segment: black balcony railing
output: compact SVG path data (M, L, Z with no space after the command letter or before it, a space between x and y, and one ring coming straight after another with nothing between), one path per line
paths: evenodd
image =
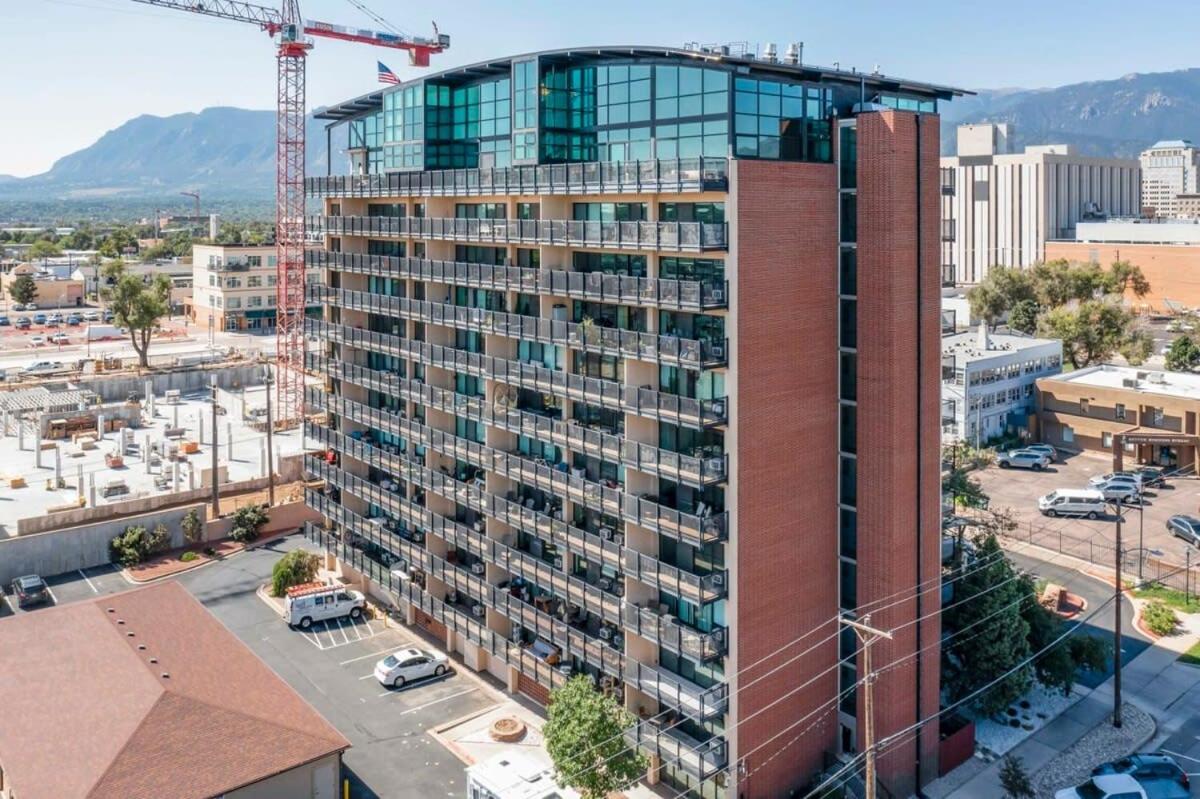
M956 236L955 229L955 219L941 219L941 240L944 242L950 242L955 241Z
M660 279L510 266L505 266L349 253L339 253L311 249L305 252L308 266L323 266L339 271L388 277L403 277L503 291L557 295L606 302L699 311L704 309L726 307L728 295L727 282Z
M727 746L723 737L715 736L703 742L689 737L667 720L653 722L649 721L639 722L627 732L627 737L639 747L668 763L675 764L700 780L706 780L726 767L728 759Z
M951 167L942 167L940 170L940 186L942 195L954 195L956 191L956 170Z
M725 628L718 627L711 632L703 632L684 624L678 619L666 613L661 613L656 603L655 607L643 607L631 602L626 602L623 607L623 619L626 629L657 642L672 651L703 661L713 660L722 657L726 650Z
M624 681L659 702L680 711L685 715L702 720L706 720L722 715L728 707L728 685L724 682L710 688L705 688L685 678L657 667L627 658Z
M566 220L467 219L416 217L315 216L307 218L307 231L334 235L395 237L509 244L530 244L560 246L605 247L622 249L684 251L723 250L727 247L726 225L722 223L676 222L613 222Z
M722 191L728 188L728 161L723 158L702 158L693 158L616 162L596 162L491 168L480 168L398 173L379 175L313 177L305 180L308 196L335 197L460 196L508 194L526 195L635 193L650 192Z

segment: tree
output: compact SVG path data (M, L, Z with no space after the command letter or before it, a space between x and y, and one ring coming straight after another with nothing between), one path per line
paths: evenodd
M1174 339L1168 348L1165 357L1167 369L1174 371L1191 371L1200 361L1200 349L1190 335L1185 334Z
M1026 334L1033 334L1036 329L1038 316L1040 308L1036 301L1029 299L1022 299L1014 304L1009 314L1009 326L1013 329Z
M118 227L108 234L100 244L98 250L101 255L108 258L120 258L126 249L136 249L137 240L132 230L126 227Z
M1142 365L1153 353L1154 341L1152 334L1144 330L1134 330L1129 333L1118 349L1119 354L1132 366Z
M976 537L976 561L956 583L954 603L948 604L943 614L946 627L951 630L972 629L972 634L951 639L943 650L943 684L952 703L962 700L996 680L996 684L972 699L969 704L982 714L990 715L1003 710L1027 691L1031 682L1031 668L1019 665L1029 657L1029 626L1023 618L1019 604L1026 590L1015 577L1011 564L1003 554L995 535L987 534Z
M58 256L62 254L62 249L56 243L42 239L33 243L27 254L30 261L39 260Z
M972 316L982 319L990 325L994 324L1022 300L1036 300L1035 288L1030 272L1019 268L996 265L990 268L985 279L970 290L967 296L970 304Z
M1141 354L1145 343L1133 328L1135 321L1133 315L1118 304L1107 300L1086 300L1073 307L1064 306L1053 308L1040 318L1038 328L1039 334L1046 337L1062 339L1064 354L1075 369L1106 360L1123 348L1134 346L1130 353L1136 357Z
M972 508L982 508L987 506L989 499L978 480L971 476L966 468L959 466L951 469L942 480L942 493L950 495L956 506L960 505Z
M1004 790L1006 799L1034 799L1036 794L1029 776L1020 757L1009 754L1003 758L999 774L1001 785Z
M626 788L644 774L647 766L646 758L628 746L622 734L635 723L635 718L613 699L595 690L590 677L578 674L553 691L543 732L546 747L554 766L556 782L579 791L583 799L603 799L613 792Z
M252 504L238 508L233 515L233 523L229 538L237 542L246 543L257 539L261 528L269 519L265 504Z
M25 304L33 302L37 294L37 287L35 282L31 276L27 275L18 275L9 285L9 294L16 303Z
M272 595L278 597L284 596L287 589L293 586L313 581L317 574L321 561L320 557L314 553L298 549L286 553L274 566L272 572Z
M199 543L202 537L203 527L198 510L194 508L187 512L181 521L181 528L185 541L189 544L193 545Z
M129 272L121 261L112 261L105 265L103 274L111 287L101 292L117 324L127 329L142 368L149 367L148 354L152 333L161 318L168 315L171 280L164 274L156 274L149 285L143 282L142 278Z
M1144 297L1150 290L1150 286L1141 269L1127 261L1118 260L1111 265L1107 275L1109 293L1120 295L1131 293L1140 298Z
M170 536L165 525L158 524L151 533L145 526L139 525L126 527L124 531L110 540L110 552L112 559L126 567L137 565L153 555L162 552L170 544Z

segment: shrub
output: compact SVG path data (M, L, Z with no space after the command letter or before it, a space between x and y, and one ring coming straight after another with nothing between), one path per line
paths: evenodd
M183 562L191 562L197 560L199 556L195 551L186 551L181 555L180 560Z
M203 531L203 527L198 510L194 508L186 513L181 522L181 528L185 541L189 544L196 544L200 542Z
M320 557L313 553L298 549L288 552L274 565L272 572L272 596L283 597L289 587L312 581L316 576L320 563Z
M113 538L109 544L111 559L126 567L138 565L151 556L165 550L170 542L170 536L164 524L158 524L152 532L140 525L126 527L124 531Z
M1160 636L1166 636L1174 632L1179 622L1175 612L1168 607L1163 602L1155 600L1149 603L1143 608L1143 621L1146 627L1154 634Z
M240 508L233 514L233 525L230 535L231 540L241 543L249 542L258 539L260 528L269 520L265 504L252 504Z

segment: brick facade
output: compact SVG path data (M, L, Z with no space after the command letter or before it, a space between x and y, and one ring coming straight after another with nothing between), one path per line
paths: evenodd
M1064 259L1076 262L1095 262L1107 267L1117 260L1125 260L1141 268L1150 286L1150 291L1141 299L1129 293L1126 299L1136 307L1143 307L1156 312L1169 311L1163 300L1170 300L1190 308L1200 307L1200 244L1162 244L1124 243L1118 244L1081 242L1051 241L1046 244L1046 260Z
M858 466L858 605L897 595L913 597L916 584L937 579L940 572L940 481L938 457L939 423L939 138L937 117L890 111L858 116ZM924 651L882 674L876 683L875 728L879 739L938 711L940 621L937 616L895 632L895 640L878 642L873 650L875 667ZM884 751L879 760L879 777L895 795L909 795L921 783L937 777L937 721L924 726L919 745L910 737ZM935 588L871 616L873 626L890 629L939 610L939 591ZM858 718L863 718L860 690Z
M735 162L731 191L736 197L736 280L731 285L736 311L734 415L736 458L736 506L735 625L737 670L765 658L763 665L740 674L731 689L752 680L821 640L834 625L777 654L773 653L829 619L837 612L837 517L836 513L837 349L837 185L834 165L746 160ZM737 694L734 706L738 724L733 757L744 760L746 778L737 790L747 796L782 796L821 767L823 753L833 749L836 738L836 713L822 713L766 742L829 699L838 691L836 670L756 716L759 711L837 660L836 639Z

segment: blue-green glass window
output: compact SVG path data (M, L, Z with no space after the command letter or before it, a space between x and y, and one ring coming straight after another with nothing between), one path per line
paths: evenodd
M524 436L518 436L518 452L522 455L532 458L542 458L552 465L559 463L562 459L562 452L560 448L550 443L543 442Z
M825 88L738 77L735 81L734 116L735 154L739 157L792 160L829 161L832 154L829 144L832 100L829 90Z
M937 108L936 99L906 97L892 94L881 94L875 99L879 104L899 110L926 113L936 112Z
M373 255L379 255L397 257L405 257L405 242L389 241L369 239L368 242L368 254Z
M485 435L486 429L484 425L473 419L466 419L459 417L455 417L455 432L456 436L481 444L485 443Z
M473 375L466 375L455 373L455 391L460 394L471 396L477 396L481 397L485 395L483 380Z
M655 126L656 157L663 158L723 157L727 155L729 120L723 116L721 118L690 122L659 124Z
M723 70L662 65L655 67L655 116L657 120L715 115L726 115L728 107L728 95L729 73Z
M644 221L648 219L648 203L617 203L578 202L573 204L573 219L579 221L599 221L603 222L622 221Z
M636 277L646 277L646 255L636 255L577 251L572 254L574 271L589 273L598 273Z
M513 98L513 122L512 126L514 130L537 128L538 96L538 75L537 62L532 60L514 64L512 68L514 93Z
M647 126L601 130L596 133L597 153L600 160L618 162L633 160L647 160L651 158L651 127Z
M564 356L562 347L523 340L519 342L518 358L521 362L544 366L549 369L562 370L564 363Z
M725 219L724 212L724 203L720 202L712 203L660 203L659 210L660 221L682 222L723 223Z
M513 141L512 158L517 161L524 161L536 158L537 152L537 132L513 133Z
M490 247L470 245L456 245L455 252L455 260L459 262L465 262L489 265L503 265L505 260L505 249L500 247Z
M660 262L660 278L665 279L723 283L725 279L725 269L723 260L713 259L702 259L667 257L661 257Z
M841 125L839 132L839 155L840 189L852 189L857 187L857 150L856 127L852 125Z
M424 111L425 89L420 85L411 85L387 92L383 98L384 132L384 141L389 143L405 141L416 141L424 139Z

